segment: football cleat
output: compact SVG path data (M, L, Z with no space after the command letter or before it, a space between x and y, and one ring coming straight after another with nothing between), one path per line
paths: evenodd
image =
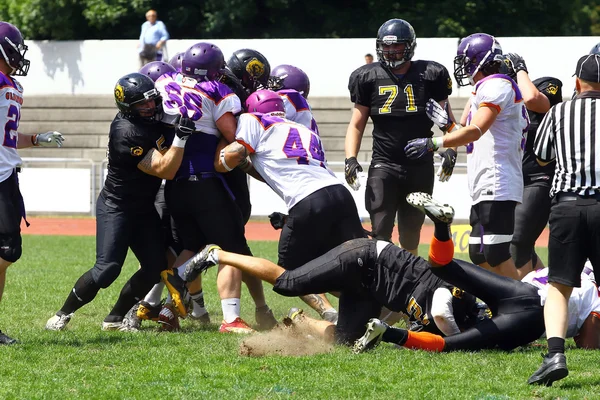
M273 329L277 325L277 321L274 316L272 310L267 306L259 308L261 309L256 309L255 314L255 318L258 331L265 331Z
M300 320L304 315L303 309L294 307L288 311L287 315L283 319L283 324L288 327L292 326Z
M123 321L128 325L138 330L141 328L141 320L142 319L138 318L137 313L140 303L138 302L129 310L125 316Z
M129 325L127 320L123 319L125 320L119 321L115 321L109 322L103 321L102 326L102 330L105 331L111 331L132 332L136 332L140 331L133 326Z
M374 319L370 319L366 326L367 329L365 333L361 338L357 339L353 347L353 352L356 354L364 352L373 348L378 345L381 341L384 333L390 326L383 322L378 319L372 318Z
M14 339L10 337L1 331L0 332L0 345L9 345L17 343L17 340Z
M433 199L431 195L421 192L415 192L409 194L406 199L409 204L425 213L433 222L437 222L451 224L454 216L454 209L447 204L443 204Z
M214 244L209 244L203 248L203 249L184 264L185 268L184 273L184 280L187 282L192 282L197 278L199 274L211 267L218 265L218 261L215 255L213 254L215 250L220 250L221 248Z
M158 321L159 315L161 309L161 305L157 305L155 306L151 305L147 302L142 300L138 304L136 313L138 319L143 320L147 320Z
M173 303L181 317L184 318L187 316L187 307L184 300L187 296L187 289L185 283L177 273L177 272L172 269L168 269L162 271L160 275L168 290L172 297Z
M71 319L74 313L69 314L55 315L48 320L46 324L45 329L55 331L59 331L64 330L66 326Z
M161 324L161 331L176 331L180 329L180 325L178 316L174 306L171 304L165 304L160 311L159 316L158 323Z
M238 316L233 322L227 323L223 320L218 332L225 333L248 334L256 332L243 320Z

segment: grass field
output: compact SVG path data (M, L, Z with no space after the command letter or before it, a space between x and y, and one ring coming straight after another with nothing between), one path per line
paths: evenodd
M24 257L9 269L5 294L0 307L0 328L21 341L19 345L0 347L0 399L157 399L162 398L185 399L264 399L268 398L337 399L363 398L434 399L600 399L600 352L569 349L568 359L571 376L549 388L527 386L526 379L539 365L544 348L535 345L509 353L490 351L475 353L432 354L418 351L400 350L386 344L367 354L353 355L348 348L336 348L332 353L306 357L277 357L249 358L238 355L240 336L219 334L216 325L203 329L189 321L183 321L181 333L158 333L154 326L146 325L140 333L101 332L100 325L116 298L121 287L138 265L130 254L120 279L108 289L101 291L95 301L77 312L65 332L48 332L43 329L45 322L61 305L76 279L94 263L94 237L24 236ZM220 321L220 304L214 285L215 272L210 270L205 281L207 305L215 323ZM266 285L267 299L279 318L292 306L299 305L299 300L279 297ZM276 243L255 241L251 246L256 255L274 259L276 255ZM253 309L244 291L242 313L249 322L253 322ZM540 253L544 260L547 252L541 248Z

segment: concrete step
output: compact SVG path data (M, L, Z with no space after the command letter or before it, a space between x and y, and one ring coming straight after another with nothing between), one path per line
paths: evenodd
M24 109L33 108L110 108L115 110L117 109L115 103L113 94L101 95L68 95L46 96L27 96L26 91L23 106Z
M20 149L19 153L21 157L32 157L55 158L79 158L90 159L96 162L100 162L106 158L106 148L94 148L90 149L78 148L43 148L39 147L35 148Z
M74 134L97 135L108 135L111 121L39 121L22 121L19 125L19 132L26 134L36 134L55 130L67 135Z
M21 119L21 123L26 122L30 122L71 121L112 121L118 112L116 109L108 108L85 108L81 109L69 108L31 108L24 110Z

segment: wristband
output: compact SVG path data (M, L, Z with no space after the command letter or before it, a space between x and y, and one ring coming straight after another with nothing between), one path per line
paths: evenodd
M233 169L234 168L230 168L226 163L225 158L225 149L222 149L220 152L219 158L224 168L228 171L232 171Z
M480 138L483 134L483 133L480 127L475 124L470 124L475 127L476 127L479 132L480 136Z
M183 138L183 139L177 136L175 136L172 143L172 146L180 148L184 148L187 141L188 137Z
M436 148L443 148L443 137L434 137L433 139L432 137L432 142Z
M39 144L37 138L37 134L35 134L31 136L31 139L32 145L36 147L40 145Z

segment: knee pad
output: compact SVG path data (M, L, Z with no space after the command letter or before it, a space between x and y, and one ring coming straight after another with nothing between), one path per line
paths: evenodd
M484 245L484 253L485 259L490 266L494 267L511 258L510 251L510 242L506 242L490 245Z
M469 244L469 256L473 264L480 265L486 262L486 259L483 252L481 252L480 244Z
M21 256L22 252L22 241L21 236L19 232L16 232L12 234L4 234L0 235L0 257L5 260L12 263L16 262Z
M521 243L517 243L513 241L510 245L510 253L514 261L516 268L520 268L524 266L528 262L532 259L533 250L530 248L528 248Z
M93 269L93 278L97 285L104 289L110 286L117 278L120 274L121 270L121 266L116 263L112 263L100 266L95 265Z

